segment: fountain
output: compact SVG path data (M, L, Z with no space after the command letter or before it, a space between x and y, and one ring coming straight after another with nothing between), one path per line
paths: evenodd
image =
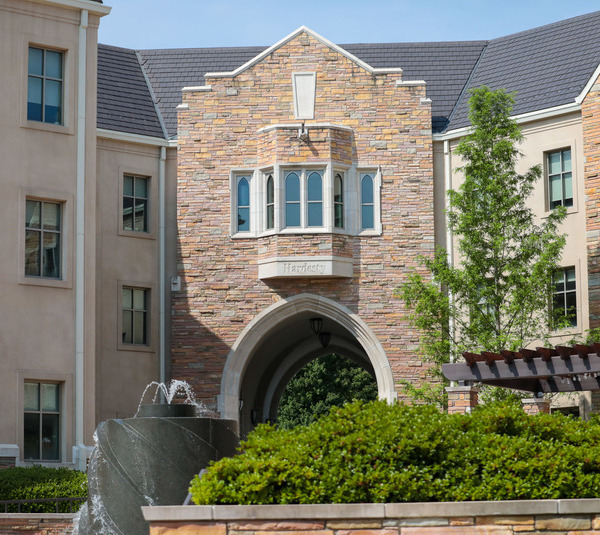
M163 383L151 383L143 393L137 413L133 418L108 420L99 424L94 437L96 445L88 467L88 500L81 510L75 532L80 535L141 535L149 532L139 507L149 505L181 505L185 500L191 479L212 461L235 453L238 442L237 422L207 417L207 410L196 401L188 384L181 381L173 381L168 388ZM143 404L147 391L153 386L157 387L151 404ZM185 395L184 403L171 403L177 394ZM165 402L156 402L161 395Z

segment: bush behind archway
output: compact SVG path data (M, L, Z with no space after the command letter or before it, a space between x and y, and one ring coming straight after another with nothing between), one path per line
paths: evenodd
M264 424L254 430L240 447L240 455L213 463L202 479L194 478L190 488L195 504L251 504L404 502L530 499L589 498L600 496L600 423L596 420L585 422L560 415L527 416L517 404L487 406L475 410L472 415L446 415L429 406L391 405L378 401L370 403L356 402L334 410L308 426L283 431Z

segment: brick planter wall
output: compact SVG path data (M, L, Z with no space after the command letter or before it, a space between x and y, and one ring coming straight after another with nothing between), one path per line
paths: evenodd
M380 504L249 506L201 506L143 507L145 519L150 523L150 535L513 535L517 533L529 533L553 535L600 535L600 499L586 500L558 500L479 502Z
M0 513L0 535L13 535L25 533L29 535L61 535L73 533L73 522L74 514L34 514Z

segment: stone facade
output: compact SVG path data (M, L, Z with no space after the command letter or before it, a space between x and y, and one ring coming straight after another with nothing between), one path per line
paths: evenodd
M589 308L590 328L600 327L600 145L599 141L600 137L600 82L598 78L582 103L582 125L585 160L584 168L586 225L587 241L587 263L589 283Z
M423 368L411 365L418 338L405 322L402 304L392 293L417 264L417 256L432 252L434 242L431 115L424 84L399 84L400 73L374 73L304 30L236 76L206 76L207 88L185 90L179 116L178 153L178 191L179 267L183 290L173 298L172 344L172 376L190 381L200 398L214 407L225 363L231 348L250 321L275 302L304 292L332 299L362 318L376 335L387 355L394 379L420 380ZM231 173L241 170L259 174L261 170L314 164L332 169L343 168L350 174L358 169L378 169L381 176L381 232L362 233L334 232L264 233L257 237L231 236L232 214ZM327 278L311 277L259 280L257 262L268 257L305 259L315 256L352 258L353 272L352 278ZM316 72L315 120L300 121L294 117L292 76L293 72ZM297 135L302 122L306 123L309 141L303 142Z

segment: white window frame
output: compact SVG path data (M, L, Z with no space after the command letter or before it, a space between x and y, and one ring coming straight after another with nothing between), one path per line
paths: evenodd
M230 174L230 236L236 238L246 238L256 236L259 232L259 227L264 227L265 223L259 223L262 211L260 208L262 205L259 199L259 190L255 176L257 172L253 169L245 169L241 170L233 170ZM250 221L249 230L245 231L238 230L238 184L242 178L246 178L249 184L250 196L249 194L250 204Z
M381 168L361 168L357 170L356 176L357 208L356 216L357 226L357 234L361 236L381 235L382 231L381 210ZM373 228L363 229L362 226L362 180L365 175L371 176L373 181L373 215L374 223Z

